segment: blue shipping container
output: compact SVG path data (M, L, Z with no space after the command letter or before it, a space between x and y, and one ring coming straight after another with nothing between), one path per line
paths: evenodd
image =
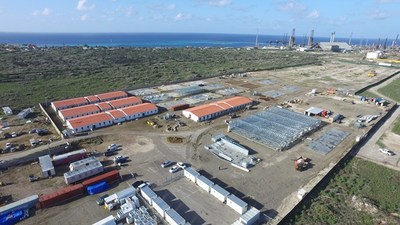
M22 220L26 218L26 216L24 210L17 210L9 214L1 216L0 219L0 225L13 225Z
M100 193L107 190L108 188L109 190L109 186L106 181L101 181L101 182L91 185L87 187L87 191L89 195L93 195L99 193Z

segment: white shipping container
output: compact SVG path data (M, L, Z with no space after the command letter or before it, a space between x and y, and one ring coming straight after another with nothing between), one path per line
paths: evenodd
M94 225L116 225L116 222L113 216L111 215L93 224Z
M214 183L205 177L204 176L201 176L197 177L196 181L198 185L199 186L203 189L208 192L210 192L210 188Z
M191 167L188 167L184 169L184 176L191 180L192 182L196 183L197 176L198 177L201 175L198 172Z
M220 185L214 184L216 185L211 186L210 190L210 194L217 198L219 201L224 202L225 202L230 193L226 190L219 186Z
M251 225L255 223L260 217L260 211L257 209L253 207L249 207L251 208L243 214L239 219L240 223L244 225Z
M162 198L158 197L154 199L153 200L153 208L160 214L162 218L165 218L165 212L169 210L170 209L171 209L170 207Z
M141 194L150 205L152 205L152 199L156 198L158 196L153 192L155 191L152 191L148 185L140 189L141 190Z
M171 225L185 225L186 222L184 218L179 215L174 209L171 209L165 212L165 220Z
M228 196L227 195L226 205L227 205L233 209L237 212L241 214L245 213L246 212L248 208L248 204L244 202L244 201L232 194Z

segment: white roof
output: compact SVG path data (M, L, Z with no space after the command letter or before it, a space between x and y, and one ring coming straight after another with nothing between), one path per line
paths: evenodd
M103 165L98 160L98 162L90 164L87 166L79 168L75 170L64 173L64 177L71 177L76 176L76 175L85 173L94 169L101 168L103 168Z
M104 202L107 203L111 202L118 198L117 193L116 195L115 193L111 195L105 198L104 197Z
M323 110L323 109L315 107L311 107L305 111L313 114L318 114L322 112Z
M227 195L227 199L231 200L233 202L237 205L238 205L243 208L244 207L248 206L247 205L247 203L242 200L234 195L232 194L228 196Z
M74 151L59 155L55 156L53 156L53 160L56 160L63 159L72 155L80 154L82 153L86 153L86 149L80 149L82 150L78 150Z
M87 164L87 165L99 162L99 160L95 158L97 157L92 156L81 160L70 163L70 169L73 168L79 167L83 165Z
M165 211L166 210L170 209L170 207L162 198L158 197L154 199L153 200L153 204L157 205L160 208Z
M196 177L200 176L200 173L199 173L191 167L186 167L184 170L193 176Z
M101 225L108 224L108 222L115 221L115 220L114 216L111 215L93 224L94 225Z
M153 198L157 197L157 195L147 184L145 187L141 188L141 192L144 193L151 198Z
M211 189L213 189L217 192L224 196L228 196L230 193L228 191L216 184L212 186L211 185Z
M135 192L135 188L131 187L129 187L117 193L116 194L118 198L118 199L122 199L130 196L135 195L136 191Z
M250 209L244 213L241 217L242 220L247 222L251 220L255 217L259 217L260 215L260 211L257 209L253 207L250 207Z
M196 180L199 180L209 186L213 185L214 183L205 177L204 176L200 176L196 178L198 179Z
M178 224L185 224L186 221L185 220L182 216L177 213L174 209L171 209L165 212L169 217L170 217Z
M53 163L52 165L52 161L49 155L44 155L46 156L42 156L37 159L39 159L39 163L43 172L53 170L54 168Z

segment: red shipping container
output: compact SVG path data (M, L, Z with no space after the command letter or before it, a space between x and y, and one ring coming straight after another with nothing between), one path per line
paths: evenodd
M86 180L82 182L83 186L86 187L99 182L102 181L107 181L105 182L110 183L112 182L120 179L120 175L118 170L112 170L112 171L102 174L92 178Z
M190 107L190 105L188 104L180 104L182 105L177 105L170 108L171 111L176 111L186 109Z
M76 185L75 185L58 190L52 193L40 196L39 199L40 207L43 209L64 201L83 195L85 192L84 186L82 184L78 184Z
M56 166L65 164L69 164L69 163L83 159L87 157L87 153L80 153L78 154L72 155L68 157L57 160L53 160L53 165Z

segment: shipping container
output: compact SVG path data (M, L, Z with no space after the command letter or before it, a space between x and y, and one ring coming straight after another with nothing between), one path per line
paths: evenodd
M103 181L101 182L99 182L99 183L88 186L87 186L86 190L87 188L87 193L90 195L92 195L100 193L105 191L109 189L109 184L108 186L107 182Z
M36 205L38 201L39 197L38 195L33 195L11 203L4 206L0 207L0 216L11 213L12 211L34 208Z
M56 166L66 164L79 160L83 159L87 157L87 154L86 149L82 149L80 150L74 151L60 155L54 156L53 159L53 165Z
M64 179L66 184L72 184L79 181L84 179L95 175L100 173L104 171L103 165L98 161L97 163L94 163L82 168L72 171L70 171L66 173L64 173Z
M94 225L116 225L116 223L115 218L111 215L93 224Z
M241 214L241 215L246 212L248 208L248 204L239 198L232 194L228 196L227 195L226 204L227 205L233 209L237 212Z
M210 192L210 189L211 187L214 183L205 177L204 176L200 176L198 177L197 177L196 181L197 185L201 187L203 189L208 192Z
M86 180L81 183L86 187L99 182L102 181L106 181L107 183L111 183L117 180L120 180L120 175L118 170L113 170L109 172L107 172L105 173L94 177Z
M188 104L180 104L182 105L177 105L170 108L170 111L174 111L183 110L188 108L191 106Z
M40 208L46 208L59 203L75 198L84 194L85 192L84 186L82 184L78 184L76 185L70 186L56 191L52 193L40 196L39 200Z
M0 225L13 225L22 220L28 217L29 217L29 210L27 209L23 210L19 209L21 210L17 210L5 215L0 216Z

